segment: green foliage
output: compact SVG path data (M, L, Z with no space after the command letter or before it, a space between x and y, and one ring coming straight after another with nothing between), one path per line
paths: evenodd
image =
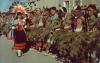
M86 51L89 52L91 51L92 52L96 51L98 48L99 47L100 49L100 43L99 45L100 39L100 35L99 37L100 33L98 32L79 32L81 33L77 32L79 33L74 32L76 33L70 32L60 31L58 31L54 32L53 38L54 36L55 38L54 43L56 41L57 42L59 51L63 53L66 49L69 54L69 56L73 57L77 57L78 60L79 58L80 60L81 58L80 62L84 60L85 59L81 59L82 58L85 58L85 55L81 55L80 57L80 54L85 54Z

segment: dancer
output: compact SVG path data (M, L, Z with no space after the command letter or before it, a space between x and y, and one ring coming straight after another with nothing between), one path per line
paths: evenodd
M15 30L13 30L14 32L13 31L14 43L14 47L13 47L16 51L18 57L21 57L23 53L23 49L24 50L26 46L27 40L26 34L24 28L24 23L23 18L21 13L19 13L17 17L17 21L18 23L14 26L11 28Z

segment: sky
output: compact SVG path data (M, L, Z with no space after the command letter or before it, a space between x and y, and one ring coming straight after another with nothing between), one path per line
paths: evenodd
M1 12L5 12L8 11L9 7L11 4L12 3L15 1L22 1L26 2L28 0L0 0L0 10Z

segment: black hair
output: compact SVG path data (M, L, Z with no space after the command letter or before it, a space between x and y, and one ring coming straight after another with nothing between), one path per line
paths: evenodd
M52 7L49 9L57 11L57 8L56 7Z
M18 19L18 16L23 14L21 12L17 12L16 15L15 20Z
M76 6L78 7L74 10L81 10L81 7L80 6Z
M95 10L96 10L96 5L92 4L91 4L87 7L90 8L90 7Z
M17 16L18 16L23 14L21 12L17 12Z
M45 8L44 12L45 11L50 11L50 9L49 8Z
M64 7L62 7L63 11L66 12L67 12L67 9Z

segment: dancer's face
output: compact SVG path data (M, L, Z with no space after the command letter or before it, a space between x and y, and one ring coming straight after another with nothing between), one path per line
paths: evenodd
M19 14L18 19L22 19L22 15L20 15Z

